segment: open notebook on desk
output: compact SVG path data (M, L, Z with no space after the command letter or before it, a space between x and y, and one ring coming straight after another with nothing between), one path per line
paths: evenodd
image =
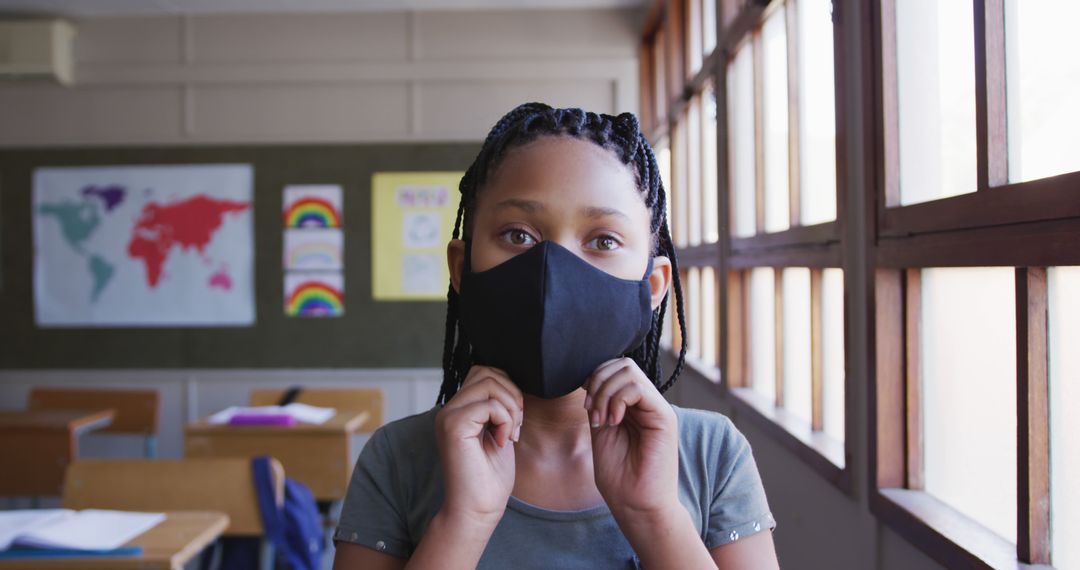
M26 510L0 511L0 559L26 557L75 555L83 556L90 555L139 555L142 547L124 545L164 520L166 514L89 509L78 511L67 509L34 509Z

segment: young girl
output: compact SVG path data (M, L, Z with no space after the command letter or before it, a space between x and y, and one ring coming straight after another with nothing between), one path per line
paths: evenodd
M498 120L460 184L461 202L448 254L450 272L443 383L436 408L386 425L375 431L356 464L337 530L335 569L466 568L777 568L770 530L775 527L750 447L736 427L723 414L673 407L660 395L677 380L685 352L685 332L676 370L664 381L658 351L669 288L674 288L678 321L684 330L682 298L675 255L666 221L666 197L653 153L632 113L612 116L527 102Z

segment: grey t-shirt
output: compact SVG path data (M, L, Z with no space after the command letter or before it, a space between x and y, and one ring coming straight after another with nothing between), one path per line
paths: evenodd
M355 467L334 539L355 543L402 558L409 558L443 501L443 486L434 430L437 408L393 422L376 430L363 449ZM704 544L710 549L775 526L749 443L728 418L719 413L674 406L679 424L679 499L689 512ZM477 566L482 569L523 568L637 568L638 560L606 504L579 511L555 511L534 506L511 496L504 515L496 528Z

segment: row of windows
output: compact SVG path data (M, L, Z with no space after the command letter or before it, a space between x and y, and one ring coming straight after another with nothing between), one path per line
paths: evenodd
M868 408L874 512L940 560L964 559L987 568L1033 562L1080 569L1080 526L1080 355L1069 348L1080 344L1080 107L1079 37L1067 28L1080 17L1080 4L1072 0L954 0L771 0L666 0L646 27L642 51L642 116L654 142L670 195L669 214L686 290L689 361L705 377L713 380L740 411L786 440L832 481L850 489L854 406L866 406L844 394L852 377L868 377L874 397ZM845 150L837 134L860 128L872 116L866 148ZM864 283L873 307L850 314L853 283ZM866 346L875 368L857 371L850 347ZM862 19L846 33L836 24L840 10ZM845 69L872 69L870 82L847 77ZM852 337L866 331L873 337L861 344Z

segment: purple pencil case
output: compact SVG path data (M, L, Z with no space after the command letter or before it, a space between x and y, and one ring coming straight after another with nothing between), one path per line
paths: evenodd
M276 414L242 413L234 415L227 424L236 426L251 425L293 426L297 422L293 416L286 414Z

